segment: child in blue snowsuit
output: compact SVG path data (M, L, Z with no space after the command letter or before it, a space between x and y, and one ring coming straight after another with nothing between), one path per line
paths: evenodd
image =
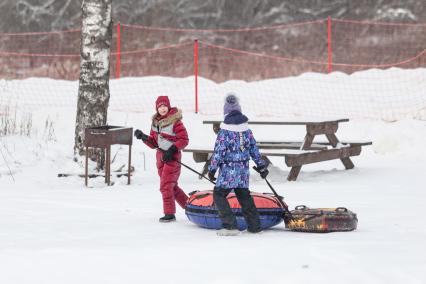
M238 99L234 94L228 94L224 106L224 121L220 127L215 144L214 152L212 156L208 174L210 179L215 180L215 173L219 168L219 173L214 190L213 196L215 205L218 210L224 229L238 233L236 219L232 211L226 198L229 193L233 190L241 206L243 215L247 224L247 229L249 232L256 233L261 231L259 216L252 197L249 190L249 161L251 157L256 164L260 174L264 179L268 174L267 165L261 157L252 132L248 127L248 118L242 114Z

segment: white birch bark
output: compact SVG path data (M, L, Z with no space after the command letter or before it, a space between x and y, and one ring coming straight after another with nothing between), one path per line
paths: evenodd
M110 95L109 89L110 61L110 48L112 37L112 29L111 8L112 0L82 0L82 7L81 59L76 121L75 130L75 139L74 154L79 155L84 155L84 129L88 127L104 125L107 123L107 113ZM99 156L100 150L91 154L92 160Z

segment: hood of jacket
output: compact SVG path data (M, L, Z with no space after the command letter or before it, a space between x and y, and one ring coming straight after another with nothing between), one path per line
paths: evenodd
M156 127L160 127L160 128L168 126L182 119L182 112L179 108L174 107L170 109L170 111L164 116L162 116L157 113L153 115L152 120L152 125Z
M232 125L236 125L246 123L248 122L248 118L238 110L235 110L226 115L224 120L223 123Z

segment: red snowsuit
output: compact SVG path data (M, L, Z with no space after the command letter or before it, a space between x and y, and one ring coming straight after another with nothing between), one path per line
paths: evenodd
M152 125L149 137L144 143L151 148L157 148L156 156L158 173L160 177L160 191L162 195L163 203L163 208L164 214L175 214L176 210L175 205L175 200L184 209L188 198L188 197L179 186L177 182L180 174L181 166L177 161L181 161L181 150L187 146L189 141L187 132L181 120L182 118L182 112L176 108L171 108L169 112L162 118L157 112L152 119ZM178 150L173 157L174 160L167 162L162 162L163 151L167 150L173 143Z

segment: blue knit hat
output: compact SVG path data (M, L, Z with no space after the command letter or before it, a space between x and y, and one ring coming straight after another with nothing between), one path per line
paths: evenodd
M224 107L224 115L226 115L235 110L241 112L241 107L239 103L238 97L233 93L228 93L226 96Z

